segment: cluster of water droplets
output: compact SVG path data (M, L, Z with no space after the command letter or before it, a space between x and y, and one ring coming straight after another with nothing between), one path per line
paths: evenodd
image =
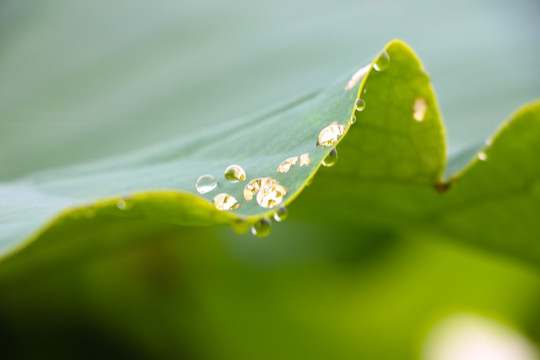
M264 208L271 209L276 208L273 214L274 220L278 222L285 220L288 213L287 209L281 204L288 191L278 180L271 177L261 177L250 180L244 187L243 192L244 200L249 201L255 199L258 205ZM322 166L331 167L336 164L338 157L336 146L338 142L350 126L356 123L358 113L366 110L366 100L359 98L355 104L355 109L348 122L348 126L334 122L322 129L317 136L316 146L322 149L333 147L326 155L322 161ZM266 216L249 225L245 220L240 219L233 225L233 229L240 233L246 232L250 227L252 233L260 238L269 234L271 229L271 220ZM282 161L276 169L277 173L284 174L298 167L309 166L311 162L310 153L289 157ZM351 78L351 83L355 83L368 72L370 66L376 71L381 72L388 68L390 64L390 58L387 52L383 51L377 57L371 65L363 68ZM216 208L228 211L240 208L240 204L232 195L225 193L220 193L213 198L213 202ZM247 178L246 173L240 165L230 165L225 169L224 178L231 183L244 182ZM196 189L201 194L209 193L220 185L212 175L203 175L197 180ZM415 99L412 107L414 120L420 122L424 119L427 109L427 101L420 97ZM351 88L350 84L346 88L347 90ZM365 88L362 94L367 93Z
M274 213L275 221L283 221L287 215L287 209L279 204L281 204L288 191L278 180L271 177L262 177L251 180L244 186L243 192L244 200L249 201L255 199L258 205L267 209L278 208ZM258 221L250 225L244 220L240 220L232 226L235 231L242 233L251 228L251 232L257 236L262 237L269 234L271 227L271 222L266 216ZM226 211L238 210L241 206L240 202L232 195L222 191L213 197L212 202L216 209ZM198 178L195 185L197 191L201 194L206 194L211 192L218 188L219 183L213 175L205 174ZM247 177L245 170L239 165L234 164L227 167L224 171L223 177L230 183L236 183L246 181ZM312 162L309 157L309 153L305 153L298 156L292 157L285 160L278 168L278 172L286 173L293 165L306 166ZM124 206L119 202L117 207L121 208Z

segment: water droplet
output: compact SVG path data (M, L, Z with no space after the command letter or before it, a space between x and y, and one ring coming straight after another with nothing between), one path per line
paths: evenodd
M413 117L416 121L420 122L423 121L427 108L427 104L425 99L421 98L417 98L414 102L413 107Z
M277 180L270 178L265 178L261 185L256 197L257 202L261 207L268 208L272 208L278 205L282 202L283 198L287 193L287 189L280 184Z
M123 199L119 199L116 204L117 208L120 210L126 210L128 206L126 201Z
M213 202L215 206L218 210L234 210L240 208L240 204L233 196L226 193L220 193L213 198Z
M282 222L283 221L287 218L288 214L288 210L283 206L280 206L273 215L274 219L278 222Z
M213 176L209 175L202 175L197 179L196 183L196 187L197 191L201 194L204 194L209 192L216 188L218 184L216 180Z
M366 105L365 101L361 99L357 99L355 105L357 111L363 111L365 109Z
M277 172L282 173L287 173L293 165L295 165L298 161L298 156L294 156L296 157L291 157L285 160L278 166L277 171Z
M253 180L251 180L244 188L244 190L243 194L246 201L247 199L249 202L260 188L262 184L266 179L267 178L258 178Z
M224 176L226 179L234 183L240 181L244 181L246 178L246 174L244 170L241 166L235 164L229 166L225 169Z
M327 167L331 167L335 165L337 161L338 157L338 156L336 148L333 148L323 160L322 163L323 166Z
M271 223L269 219L267 218L261 218L260 220L255 223L251 226L251 230L252 234L258 237L265 237L269 235L271 231Z
M487 146L491 146L492 144L492 138L489 138L485 140L485 145Z
M231 223L231 227L235 233L240 234L245 234L250 228L250 226L245 219L241 218L242 219L239 219L232 224Z
M484 152L479 152L477 156L480 161L486 161L487 159L487 154Z
M309 166L311 162L311 160L309 156L309 153L305 153L300 156L300 166Z
M355 123L356 122L356 118L355 114L352 114L349 121L349 125L351 125Z
M321 130L318 137L317 145L323 148L331 146L335 144L344 133L346 129L346 126L336 123L338 122L333 122L333 123Z
M382 51L379 55L375 60L373 64L373 68L377 71L382 71L386 69L389 66L390 60L388 53L386 51Z

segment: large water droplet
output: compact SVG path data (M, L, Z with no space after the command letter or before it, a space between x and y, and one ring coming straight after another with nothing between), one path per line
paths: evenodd
M224 176L229 181L235 183L233 182L244 181L246 178L246 174L243 168L239 165L234 164L229 166L225 169Z
M288 158L285 160L278 166L277 171L277 172L282 173L287 173L293 165L295 165L298 161L298 156L294 156L296 157L292 157Z
M425 99L421 98L416 98L413 104L413 117L416 121L420 122L424 120L424 118L427 108L427 104Z
M365 101L361 99L357 99L355 105L357 111L363 111L365 109L366 105Z
M311 162L311 160L309 156L309 153L303 153L305 154L301 154L300 159L300 166L309 166Z
M390 60L388 53L386 51L382 51L379 55L375 60L373 64L373 68L377 71L382 71L386 69L389 66Z
M288 211L284 206L280 206L273 215L274 219L278 222L284 221L287 217L288 215Z
M346 129L346 125L337 124L337 122L333 122L333 123L321 130L318 137L317 145L323 148L331 146L335 144L344 133Z
M216 188L218 184L216 180L213 176L209 175L202 175L197 179L196 183L196 187L197 191L201 194L204 194L209 192Z
M323 160L322 163L323 166L327 167L331 167L335 165L337 161L338 157L338 156L336 148L333 148Z
M278 205L282 202L283 198L287 193L287 189L280 184L277 180L270 178L266 178L262 183L256 197L257 202L261 207L268 208L272 208Z
M244 188L243 197L244 195L245 201L246 200L250 201L262 185L262 183L267 179L265 178L258 178L248 182L248 183Z
M215 206L218 210L234 210L240 208L240 204L232 195L225 193L220 193L213 198L213 202Z
M487 159L487 154L484 152L479 152L477 156L477 158L481 161L486 161Z
M258 237L265 237L269 235L271 231L271 223L269 219L267 218L261 218L260 220L255 223L251 226L251 230L252 234Z

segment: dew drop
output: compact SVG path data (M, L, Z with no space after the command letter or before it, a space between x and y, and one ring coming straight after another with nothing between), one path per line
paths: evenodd
M376 59L373 64L373 68L377 71L382 71L386 69L389 66L390 60L388 53L386 51L382 51Z
M244 170L241 166L235 164L229 166L225 169L224 176L229 181L234 183L240 181L244 181L246 178L246 174Z
M253 197L260 188L262 184L266 179L267 178L258 178L248 182L248 184L244 187L244 191L243 193L244 199L249 201L253 199Z
M287 218L288 214L288 210L283 206L280 206L273 215L274 219L278 222L282 222L283 221Z
M485 145L487 146L491 146L492 144L492 138L489 138L485 140Z
M126 200L122 199L119 199L116 204L116 205L119 210L126 210L128 208L128 204L127 204Z
M333 148L323 160L322 163L323 166L327 167L331 167L335 165L337 161L338 157L338 154L336 148Z
M300 166L309 166L311 162L311 160L309 156L309 153L305 153L300 156Z
M352 114L349 121L349 125L351 125L355 123L356 122L356 118L355 114Z
M480 161L486 161L487 159L487 154L484 152L479 152L477 156Z
M280 184L277 180L270 178L266 178L262 183L256 197L257 202L261 207L268 208L272 208L279 205L282 202L283 198L287 193L287 189Z
M215 206L218 210L234 210L240 208L240 204L232 195L225 193L220 193L213 198L213 202Z
M287 173L293 165L295 165L298 161L298 156L294 156L296 157L292 157L288 158L285 160L278 166L277 171L277 172L282 173Z
M261 218L261 219L252 225L251 226L251 230L252 234L258 237L265 237L269 235L271 231L271 221L267 218Z
M243 219L239 219L232 224L231 227L235 233L240 234L245 234L250 228L250 226L246 220L242 218Z
M196 183L196 187L197 191L201 194L204 194L209 192L216 188L218 184L216 180L213 176L209 175L202 175L197 179Z
M355 105L357 111L363 111L365 109L366 105L365 101L361 99L357 99Z
M337 124L337 122L333 122L333 123L321 130L318 137L317 145L323 148L331 146L335 144L344 133L346 129L346 125Z
M424 118L427 108L427 104L425 99L421 98L417 98L414 102L413 107L413 117L416 121L420 122L424 120Z

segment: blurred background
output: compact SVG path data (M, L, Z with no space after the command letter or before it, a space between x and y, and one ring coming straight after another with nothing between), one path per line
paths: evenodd
M80 237L92 237L101 245L88 254L70 258L63 255L30 270L15 269L9 281L0 281L0 358L255 359L507 359L520 360L539 359L540 323L540 280L538 268L424 235L334 228L329 224L307 224L294 221L294 203L290 221L278 225L265 240L236 235L228 229L180 229L145 221L119 220L101 226L99 234L91 220L74 224ZM463 160L451 164L450 172L462 165L502 121L523 103L540 97L540 4L537 0L457 1L445 4L429 1L196 1L34 1L0 0L0 181L8 181L42 169L96 160L150 146L217 123L244 116L319 88L365 65L390 39L401 38L417 52L431 77L447 126L450 155Z

